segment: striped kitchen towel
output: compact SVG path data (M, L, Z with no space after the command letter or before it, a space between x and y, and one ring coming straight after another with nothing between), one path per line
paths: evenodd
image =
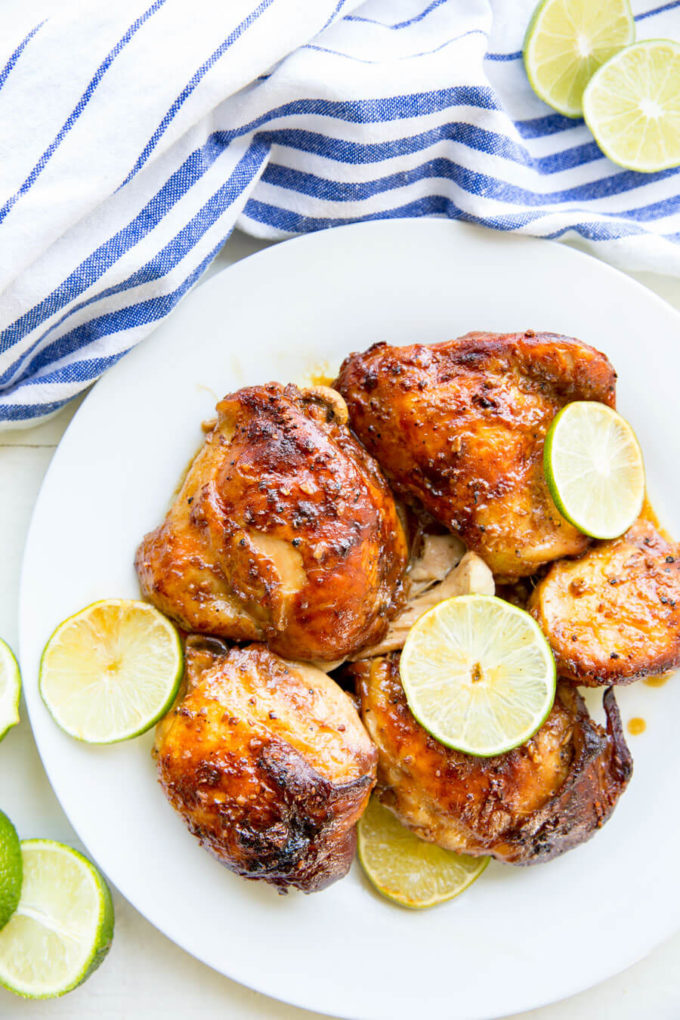
M447 216L502 230L553 238L579 238L591 251L624 267L680 274L680 178L678 170L642 175L618 169L603 157L582 121L565 119L541 103L528 87L519 50L535 0L280 0L79 0L3 0L0 39L0 426L27 425L53 412L88 385L154 328L201 276L235 225L259 237L278 238L370 218ZM680 1L633 0L639 37L680 36Z

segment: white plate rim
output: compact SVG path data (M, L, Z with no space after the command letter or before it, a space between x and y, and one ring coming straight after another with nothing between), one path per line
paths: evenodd
M655 305L660 314L674 321L675 330L680 330L680 316L662 299L634 280L610 266L578 250L554 243L510 235L501 235L470 226L439 219L408 221L375 221L350 225L292 239L252 255L215 275L203 287L216 287L228 273L231 285L236 286L236 274L267 273L270 263L277 267L281 258L290 258L291 249L315 248L344 243L360 245L370 243L370 235L385 231L401 238L410 231L445 229L453 234L484 235L487 243L540 249L548 258L578 266L586 259L596 277L624 282L629 294L638 293L649 306ZM567 983L557 994L537 998L530 993L513 999L511 1003L512 1012L537 1007L575 993L625 969L675 932L680 924L680 914L668 925L647 938L640 939L635 949L621 953L618 963L587 979L585 983L579 981ZM21 624L20 655L22 663L26 657L26 604L29 597L30 582L24 568L21 580L20 609ZM321 1000L313 1001L304 994L293 996L288 991L282 1000L301 1007L339 1016ZM56 454L46 476L36 503L25 547L27 552L32 543L34 526L43 494L59 464ZM67 429L62 442L78 430L81 411L96 400L101 383L93 388ZM65 812L78 832L68 797L63 796L63 791L53 784L53 788ZM165 933L192 955L196 955L188 939L179 932ZM273 997L280 997L265 979L258 983L248 979L248 985ZM34 727L39 752L49 779L53 783L49 762L43 754L43 747ZM25 697L32 723L39 704L33 695ZM235 980L241 980L238 974L220 966L218 970ZM377 1014L369 1010L351 1013L357 1017L372 1017ZM153 925L154 918L133 902ZM164 322L156 333L168 327ZM547 250L554 252L554 256L547 256ZM481 1018L487 1013L473 1013ZM202 287L193 291L192 295L199 293ZM204 960L211 967L215 962Z

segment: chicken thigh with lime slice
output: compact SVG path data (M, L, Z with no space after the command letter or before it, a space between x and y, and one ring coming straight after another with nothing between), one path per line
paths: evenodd
M491 855L510 864L527 865L549 860L589 839L610 816L631 776L633 763L622 733L618 710L612 690L605 693L606 728L593 722L577 690L560 683L553 708L542 726L528 742L506 753L486 758L465 754L442 745L419 724L410 710L399 678L399 655L355 662L344 671L356 684L362 720L378 749L378 780L376 792L381 802L420 837L452 851L474 855Z
M533 574L544 563L583 552L590 541L560 514L548 490L543 471L543 450L546 433L557 412L571 401L598 401L614 407L616 374L605 355L578 340L554 334L527 332L510 334L471 333L453 341L397 347L380 342L361 354L352 354L344 361L335 385L347 402L352 429L383 469L395 492L407 501L425 508L435 519L457 534L500 578L512 579Z

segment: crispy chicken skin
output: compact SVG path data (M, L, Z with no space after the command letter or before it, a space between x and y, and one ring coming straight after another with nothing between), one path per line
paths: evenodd
M405 534L393 498L377 466L348 430L344 400L325 386L303 391L292 385L273 384L243 389L224 398L217 406L218 416L163 524L143 539L135 561L143 594L185 630L222 636L236 641L263 640L274 652L298 660L335 660L381 638L399 601L408 552Z
M584 842L607 820L630 778L633 763L622 734L619 714L612 691L605 692L606 731L592 721L578 692L568 685L560 685L553 709L540 730L525 745L493 758L475 758L450 749L436 741L418 724L408 707L399 678L399 655L354 663L346 670L356 681L362 719L379 752L377 793L381 801L422 838L449 849L474 855L490 855L511 864L526 865L547 861Z
M578 559L554 564L532 593L529 608L549 640L555 656L559 676L574 683L589 686L620 684L663 673L680 665L680 561L677 547L669 543L649 520L639 519L621 538L596 544Z
M458 339L435 344L395 347L382 343L345 359L335 385L346 399L353 430L382 467L397 494L408 501L419 501L437 520L461 536L470 549L482 556L494 573L508 580L534 573L539 565L584 551L589 541L559 514L548 491L543 472L543 445L548 426L564 404L577 400L599 401L614 407L616 375L606 356L577 340L553 334L528 332L513 334L470 333Z
M186 643L186 692L157 728L155 752L160 782L169 800L204 846L232 871L250 879L263 879L285 892L291 886L309 892L321 889L347 874L355 851L355 824L364 810L375 781L377 753L360 721L352 700L336 683L314 667L284 661L259 644L229 650L216 639L191 636Z

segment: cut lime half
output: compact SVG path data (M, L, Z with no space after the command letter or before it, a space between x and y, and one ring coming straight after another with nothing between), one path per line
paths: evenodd
M487 866L489 858L457 854L421 839L398 821L390 811L381 805L376 797L372 797L358 825L358 855L363 868L371 882L380 893L402 906L413 908L427 908L449 900L463 892L478 878Z
M18 664L10 648L4 641L0 639L0 740L5 736L9 729L19 723L19 705L21 689L21 679Z
M57 842L36 839L22 842L23 884L20 901L11 919L0 932L0 983L18 995L34 998L46 998L62 995L82 983L101 962L110 947L113 934L113 907L109 889L97 869L78 852Z
M597 539L610 539L620 536L632 525L641 512L645 491L645 474L642 454L633 429L617 412L603 404L595 402L575 402L565 406L554 419L546 437L544 449L544 466L547 483L556 506L565 518L583 533Z
M20 897L22 885L22 856L20 843L16 830L8 817L0 810L0 930L7 924L17 907Z
M645 174L680 166L680 44L671 40L648 40L629 47L615 56L593 76L584 94L583 107L585 119L598 144L606 156L620 166Z
M531 86L539 97L552 107L568 117L580 117L583 110L583 93L590 79L600 66L635 38L635 24L627 0L543 0L536 9L526 34L524 46L524 63Z
M410 709L420 724L441 743L464 753L485 757L503 753L526 742L542 724L552 707L556 685L555 662L549 645L538 625L528 613L494 596L472 594L451 598L440 603L420 617L408 634L400 660L400 675Z
M90 743L109 743L134 737L148 730L170 707L177 693L182 676L183 656L179 635L169 620L149 604L137 600L111 599L92 604L68 619L55 630L43 653L40 670L40 693L55 721L70 735Z

